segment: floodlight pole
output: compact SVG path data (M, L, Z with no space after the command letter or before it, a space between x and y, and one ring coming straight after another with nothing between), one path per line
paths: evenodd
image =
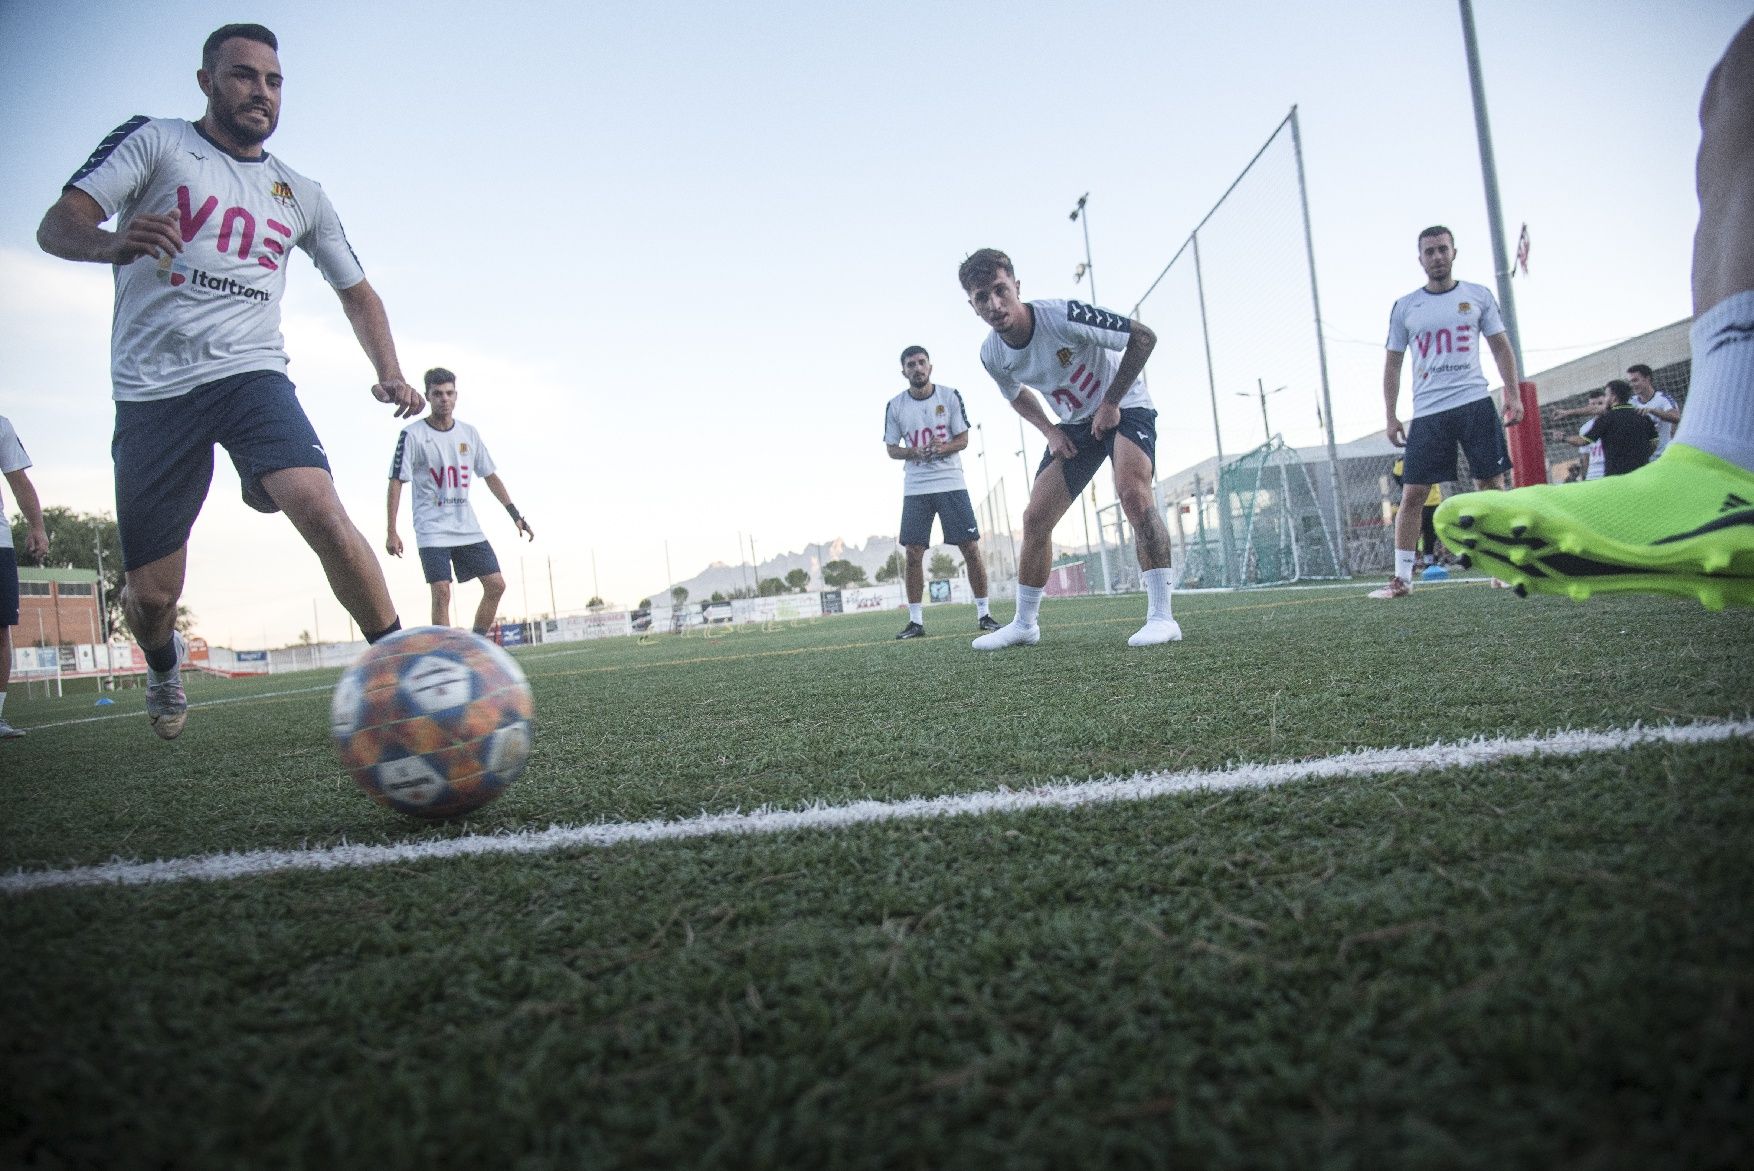
M1489 232L1493 253L1497 288L1501 313L1515 359L1519 377L1526 375L1522 354L1511 279L1512 267L1510 256L1505 244L1497 176L1485 99L1483 81L1472 10L1471 0L1459 0L1460 12L1486 200ZM1506 387L1505 392L1508 400L1520 393L1520 387Z
M1346 564L1345 533L1342 521L1344 510L1325 345L1324 329L1319 297L1311 226L1297 106L1293 104L1289 115L1297 174L1315 327L1318 363L1321 377L1322 411L1326 440L1330 486L1333 504L1333 534L1338 572L1344 573Z

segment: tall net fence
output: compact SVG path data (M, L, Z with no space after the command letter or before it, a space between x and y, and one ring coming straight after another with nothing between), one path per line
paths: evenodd
M1014 596L1018 569L1018 542L1014 535L1013 520L1004 482L1002 478L976 506L976 517L981 533L981 548L989 582L989 596L1002 597Z
M1157 496L1176 544L1178 580L1184 585L1237 586L1347 575L1348 510L1335 461L1329 459L1326 370L1294 108L1178 250L1132 309L1160 338L1145 377L1159 412ZM1105 516L1104 539L1125 533L1124 519L1114 507L1113 524Z

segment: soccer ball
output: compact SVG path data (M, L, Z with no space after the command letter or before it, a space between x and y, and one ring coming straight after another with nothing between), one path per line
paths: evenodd
M331 704L331 728L343 765L367 794L389 808L421 818L438 819L464 815L493 801L522 773L530 754L533 705L531 691L521 670L504 650L474 633L443 627L420 627L400 631L374 645L338 682Z

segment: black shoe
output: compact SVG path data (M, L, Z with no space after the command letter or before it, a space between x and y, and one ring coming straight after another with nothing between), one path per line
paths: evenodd
M922 624L910 621L895 637L900 640L920 638L925 636L925 631Z
M989 632L996 631L1002 628L1002 624L998 623L990 614L979 617L978 625L979 629L984 632Z

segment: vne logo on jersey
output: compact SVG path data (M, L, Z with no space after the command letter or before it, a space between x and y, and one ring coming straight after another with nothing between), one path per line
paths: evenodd
M1122 333L1130 333L1130 320L1124 317L1081 302L1069 301L1066 309L1069 322Z
M271 271L278 269L277 258L284 256L286 247L276 235L291 239L294 233L292 227L267 217L261 225L268 230L257 240L258 224L255 216L245 207L235 206L226 210L220 218L216 244L218 252L225 255L235 253L240 260L248 260L258 245L262 251L254 256L260 266ZM208 196L196 210L189 187L182 184L177 192L177 213L181 238L185 244L192 243L218 208L218 197Z

